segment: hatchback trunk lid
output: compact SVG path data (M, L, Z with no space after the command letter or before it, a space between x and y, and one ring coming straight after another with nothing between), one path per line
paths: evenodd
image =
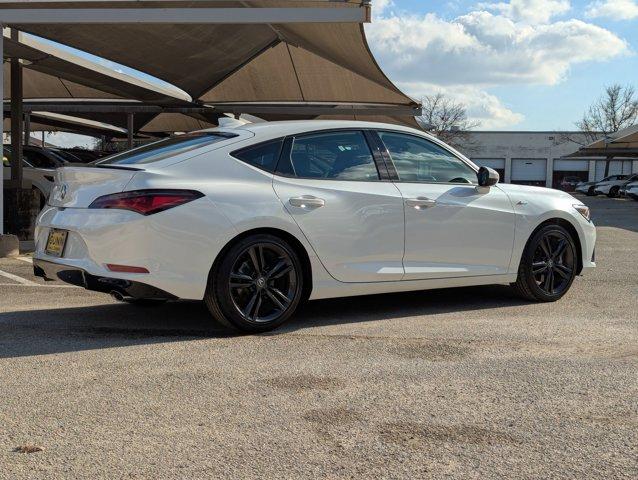
M49 205L68 208L86 208L98 197L108 194L121 192L140 169L126 167L65 167L57 169L55 173L55 182L49 200Z

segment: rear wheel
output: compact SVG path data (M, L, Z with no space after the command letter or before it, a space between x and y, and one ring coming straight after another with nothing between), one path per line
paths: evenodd
M609 199L610 198L614 198L618 197L619 193L619 187L617 186L615 186L611 188L608 194Z
M531 301L550 302L560 299L569 289L576 275L577 261L577 250L569 231L558 225L547 225L535 233L528 243L523 254L519 268L517 282L513 285L521 296Z
M210 276L205 298L205 303L217 321L226 326L248 332L262 332L274 329L292 316L301 301L303 289L303 277L300 259L294 250L288 243L276 236L265 234L259 234L241 240L229 249Z

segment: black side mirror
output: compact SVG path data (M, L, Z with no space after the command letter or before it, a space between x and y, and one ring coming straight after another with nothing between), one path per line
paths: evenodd
M486 187L492 186L498 183L500 179L499 173L492 168L481 166L477 174L478 182L479 186Z

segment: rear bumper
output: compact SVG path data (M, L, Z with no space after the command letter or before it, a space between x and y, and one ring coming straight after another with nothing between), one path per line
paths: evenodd
M174 295L152 286L140 282L128 280L97 276L89 274L85 270L75 267L37 259L34 259L33 263L34 267L34 274L47 280L60 280L67 283L85 288L89 290L107 293L117 293L124 299L142 299L165 300L173 300L178 299Z

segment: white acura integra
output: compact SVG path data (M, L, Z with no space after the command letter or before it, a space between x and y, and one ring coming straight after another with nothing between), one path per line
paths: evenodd
M488 284L511 283L526 298L537 301L556 301L568 291L575 276L594 266L595 227L590 221L588 208L569 194L543 188L497 184L498 174L489 168L478 168L460 153L418 130L376 123L337 121L296 121L240 125L175 136L113 156L92 167L59 168L50 201L39 216L34 266L36 274L109 293L124 301L186 299L205 300L213 317L225 325L248 331L266 331L288 320L303 300L401 291Z

